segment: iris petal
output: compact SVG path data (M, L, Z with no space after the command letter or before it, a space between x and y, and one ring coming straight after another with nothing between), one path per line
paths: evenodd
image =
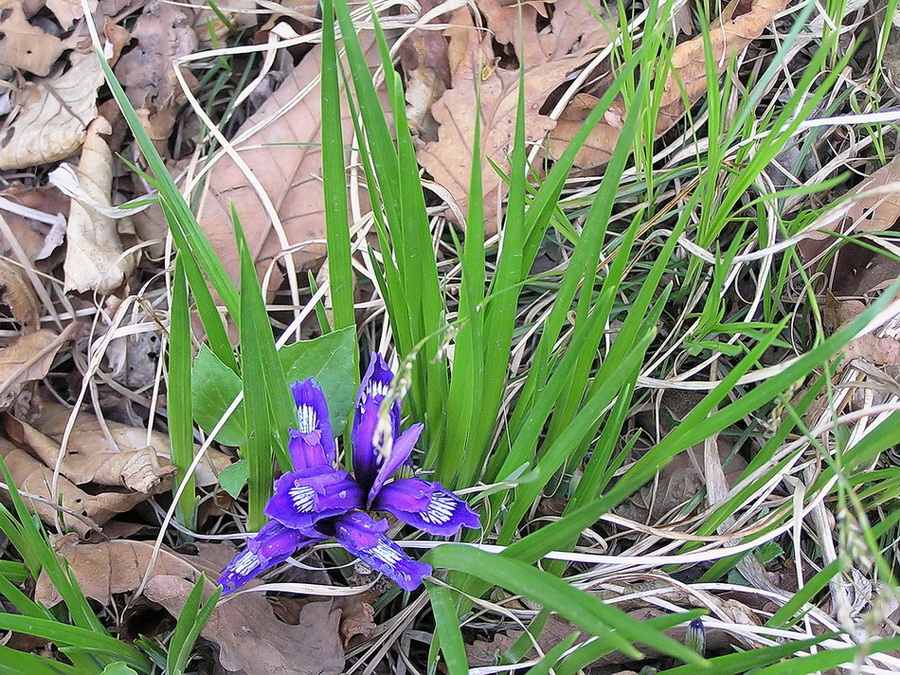
M218 581L223 587L223 596L242 587L254 577L284 561L300 548L310 543L325 538L317 533L286 528L278 522L270 521L253 537L247 540L247 547L228 563Z
M363 498L362 490L345 471L336 470L326 466L286 473L276 481L274 495L268 502L264 510L268 516L290 528L301 529L309 526L323 518L339 515L351 509L362 506Z
M444 488L439 483L417 478L411 478L393 482L382 488L373 503L373 508L389 512L404 522L433 535L446 536L454 535L463 527L474 529L480 527L479 517L466 503Z
M338 518L335 523L335 538L347 551L356 556L375 570L383 573L406 590L412 591L420 585L424 576L431 574L432 568L428 565L411 559L389 538L384 533L389 525L384 521L375 521L366 513L359 511L353 511Z
M417 423L401 434L399 438L395 438L388 458L379 468L368 494L368 503L371 504L376 498L382 487L394 471L408 461L416 442L424 428L423 424Z
M311 447L320 446L325 458L323 463L331 465L335 460L335 443L326 400L323 391L314 377L290 385L297 409L297 430L304 444ZM304 449L303 444L289 447L295 471L315 465L303 463L318 458L316 455L305 456L300 450Z
M358 482L368 491L374 482L383 459L375 443L375 437L381 405L388 391L394 375L380 354L373 353L371 361L358 391L351 437L353 445L353 468ZM388 409L391 436L394 440L398 437L400 420L400 407L398 401L393 401Z

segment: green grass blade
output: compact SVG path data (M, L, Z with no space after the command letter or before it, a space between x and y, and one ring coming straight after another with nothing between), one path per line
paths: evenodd
M191 337L191 319L188 298L187 280L183 263L186 254L180 252L176 256L170 314L167 402L169 431L172 463L180 470L173 481L175 492L182 483L186 483L176 510L176 519L190 530L195 530L197 502L195 478L186 474L194 458L192 401L191 396L192 350Z
M648 645L661 652L694 664L703 664L703 659L683 645L655 630L648 629L647 624L636 620L616 608L607 605L600 599L577 589L561 579L506 556L490 554L469 546L448 544L431 550L425 558L436 567L459 571L479 577L491 585L497 585L529 598L554 611L592 634L609 641L611 645L634 658L641 658L641 653L632 645L638 642Z
M459 624L453 592L446 587L427 582L426 586L431 604L436 626L440 648L444 655L444 663L450 675L465 675L468 671L468 665L467 656Z
M327 259L335 326L341 328L355 325L353 278L351 260L349 215L347 203L346 174L344 157L342 104L338 78L339 63L336 48L333 0L324 0L322 6L323 13L321 91L322 165L327 247Z

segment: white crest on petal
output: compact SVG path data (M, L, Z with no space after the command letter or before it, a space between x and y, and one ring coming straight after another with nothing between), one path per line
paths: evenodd
M245 549L245 551L235 559L232 568L235 573L241 576L245 576L252 572L260 563L260 558L256 553L249 549Z
M298 419L298 431L302 434L308 434L316 431L318 424L318 419L315 411L312 406L303 404L297 407Z
M428 523L438 525L446 524L453 518L458 503L455 497L446 492L438 490L433 492L429 498L429 503L425 510L419 514L422 520Z
M312 512L316 504L316 492L312 487L305 485L301 485L291 488L288 492L292 503L297 510L302 513Z
M385 383L373 380L370 380L363 389L360 396L360 402L359 409L361 413L364 406L370 398L374 398L376 396L381 396L383 397L387 395L390 387L390 383Z
M402 555L383 540L379 540L375 546L366 550L367 553L380 560L393 568L396 564L402 560Z

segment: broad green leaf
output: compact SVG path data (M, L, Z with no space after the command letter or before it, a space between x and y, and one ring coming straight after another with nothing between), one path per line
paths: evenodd
M233 370L226 365L206 346L202 345L194 364L192 376L192 410L195 422L207 433L211 432L223 414L241 390L241 379ZM237 447L246 443L246 435L243 425L242 403L216 436L215 440L222 444Z
M220 486L224 490L236 500L247 483L249 472L249 466L246 459L242 459L237 462L230 465L220 472L219 477Z
M315 377L326 396L333 432L336 436L342 433L355 400L357 375L356 354L356 333L353 327L345 327L315 339L294 343L281 349L279 355L287 382L291 383L311 377Z

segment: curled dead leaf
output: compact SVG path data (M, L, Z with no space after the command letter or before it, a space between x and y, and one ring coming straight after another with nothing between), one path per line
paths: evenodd
M126 487L137 492L152 494L158 491L163 481L177 473L177 467L161 463L154 449L150 446L141 449L124 451L109 444L98 444L90 448L83 446L74 449L71 444L63 459L60 470L69 480L78 485L92 482L101 485ZM27 447L48 466L55 466L61 448L58 443L28 424L12 417L7 416L4 420L5 432L17 443Z
M17 487L23 494L26 505L48 525L56 525L58 510L55 505L60 504L63 509L60 513L65 527L75 531L80 537L86 537L117 514L127 511L146 499L146 495L139 493L117 493L111 492L92 495L82 490L62 476L58 481L58 502L50 493L53 471L27 453L4 439L0 439L0 453L10 472ZM6 500L6 491L0 491L0 495Z
M81 147L86 136L87 125L97 116L96 102L97 90L104 80L102 70L95 54L73 52L70 57L71 67L62 74L26 84L17 92L14 109L7 117L0 131L0 169L16 169L55 162L71 156Z
M112 182L112 154L102 135L112 132L109 124L103 117L98 117L89 125L77 173L79 185L87 199L72 198L68 223L66 257L64 266L66 291L74 290L80 292L95 291L105 296L120 287L133 271L137 262L134 254L125 254L119 234L119 222L103 213L101 209L111 207L110 197Z
M72 323L60 334L48 329L18 336L5 346L0 347L0 411L9 408L20 394L26 385L43 380L52 366L57 353L64 344L72 338L78 329L78 324Z
M40 304L32 286L20 269L5 260L0 259L0 299L10 310L16 321L21 324L24 332L33 332L39 329L41 310Z
M124 466L134 462L131 466L139 471L133 475L138 485L155 482L170 475L172 469L166 462L171 456L171 449L167 435L155 430L135 427L109 420L104 422L105 431L94 413L78 412L69 439L65 463L66 471L72 471L72 481L97 480L96 476L98 471L109 475L110 485L121 484L118 470L107 471L105 467L98 466L100 459L93 459L97 454ZM31 423L34 429L54 441L57 448L62 439L72 411L68 408L54 403L46 403L39 417ZM218 473L234 461L232 457L210 448L197 468L196 477L198 484L205 486L218 484ZM120 459L114 459L114 454L122 455ZM150 458L151 453L157 456L155 460ZM155 465L158 469L148 470Z

